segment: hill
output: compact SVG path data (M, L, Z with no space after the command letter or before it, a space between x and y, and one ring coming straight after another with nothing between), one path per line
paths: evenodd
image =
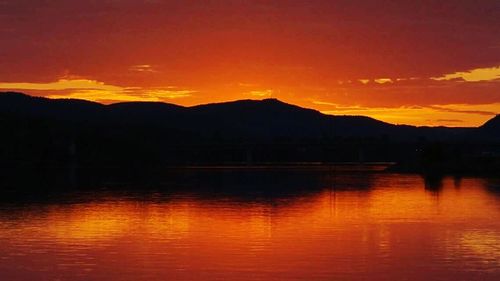
M106 105L87 101L70 99L61 99L55 100L9 92L0 94L0 114L7 116L15 116L19 118L31 118L64 122L79 122L87 124L96 124L100 126L113 125L138 125L146 127L154 126L160 129L168 129L185 131L204 136L218 135L229 138L270 139L283 137L294 138L355 137L378 137L383 136L397 138L413 138L417 137L446 138L453 136L465 129L429 128L419 128L411 126L397 126L363 116L333 116L323 114L315 110L303 108L282 102L276 99L254 100L244 100L187 107L164 103L152 102L131 102Z
M164 103L144 102L130 102L107 105L81 100L65 99L55 100L9 92L0 94L0 128L4 137L0 139L0 165L12 167L61 167L73 163L79 167L111 167L122 166L143 168L173 165L207 165L234 164L307 162L312 163L372 161L416 162L427 147L434 147L437 142L440 146L439 153L453 155L477 155L485 150L492 151L498 146L498 116L479 128L420 127L390 124L364 116L335 116L323 114L315 110L303 108L274 99L256 100L244 100L187 107Z
M488 135L496 137L500 137L500 115L496 115L496 116L488 121L479 128L479 130Z

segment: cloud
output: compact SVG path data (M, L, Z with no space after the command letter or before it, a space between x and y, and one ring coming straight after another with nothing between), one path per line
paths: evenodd
M258 84L248 83L244 83L240 82L239 84L238 82L238 86L243 87L255 87L259 86Z
M457 72L450 74L446 74L440 77L432 77L431 79L439 81L446 80L450 80L461 79L468 82L487 81L495 80L500 78L500 66L495 67L485 68L479 68L471 70L464 72Z
M105 102L118 101L122 102L127 101L139 101L137 100L145 101L157 101L157 98L153 99L145 97L139 97L136 95L129 94L123 91L112 92L98 89L81 89L67 93L64 92L56 94L52 94L46 95L47 98L58 99L81 99L93 101L98 102Z
M372 81L379 84L394 83L394 80L393 80L389 78L377 78L375 79L371 79L373 80L367 79L358 79L359 82L366 85ZM403 81L407 79L404 79L398 78L397 81Z
M60 90L83 89L94 90L113 91L123 91L125 88L119 86L109 85L95 80L81 79L60 79L56 82L42 83L28 83L24 82L18 83L0 83L0 89L19 90Z
M392 79L388 78L377 78L379 79L374 79L375 82L379 84L392 83L393 83Z
M155 73L159 72L151 65L147 64L142 64L140 65L134 65L129 67L129 70L133 72L142 72L151 73Z
M146 90L147 95L151 97L155 97L159 99L159 100L164 99L173 99L184 98L192 96L193 93L197 92L192 90L187 90L175 89L170 87L167 89L158 89Z
M500 104L496 103L496 104L479 105L461 104L437 105L426 106L435 110L448 112L461 113L481 115L494 116L498 114L500 110Z
M67 98L88 100L105 103L112 102L127 102L131 101L154 102L159 102L167 100L190 97L195 91L186 90L144 89L132 89L123 91L113 92L102 90L87 90L83 89L68 93L46 95L46 97L56 99L63 99Z
M255 90L247 93L253 96L260 97L269 97L273 95L274 91L269 89L265 90Z
M28 90L50 92L42 95L49 98L67 98L82 99L99 102L146 101L162 101L189 97L196 92L195 90L180 89L174 86L153 88L129 87L125 87L107 84L99 81L86 79L59 79L58 81L46 83L0 83L0 89L15 90Z
M360 115L372 117L376 119L396 124L407 124L420 126L437 124L448 126L478 126L497 114L500 110L500 103L472 105L468 104L453 104L420 106L407 106L385 107L370 107L358 105L345 105L324 101L313 100L312 103L321 107L320 111L325 114L342 115Z
M358 112L371 109L368 107L363 107L358 105L350 106L345 106L334 103L322 101L312 101L313 104L319 105L323 105L330 106L333 108L331 111L346 112Z

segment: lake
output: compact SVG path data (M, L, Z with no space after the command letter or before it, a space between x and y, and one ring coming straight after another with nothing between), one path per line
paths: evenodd
M465 177L461 178L450 177L425 179L420 176L357 171L180 171L147 183L110 181L84 187L26 195L9 195L0 200L0 280L292 280L500 280L500 181L496 179Z

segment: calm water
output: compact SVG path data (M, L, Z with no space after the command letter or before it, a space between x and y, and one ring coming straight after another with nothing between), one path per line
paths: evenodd
M0 280L371 280L500 280L500 184L498 180L475 178L446 178L429 182L416 175L371 174L351 173L336 175L325 173L304 173L290 171L274 174L251 172L240 175L232 173L209 172L194 176L188 173L148 186L148 191L117 192L107 188L113 183L103 184L99 189L52 194L11 203L12 199L0 202Z

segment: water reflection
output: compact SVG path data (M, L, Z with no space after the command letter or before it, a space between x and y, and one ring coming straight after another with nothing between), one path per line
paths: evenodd
M414 175L305 173L255 173L239 174L206 172L199 174L183 174L147 191L117 191L112 189L76 191L43 200L30 200L20 204L0 203L0 271L6 280L304 280L497 280L500 276L500 197L489 191L495 180L463 178L458 189L453 178L442 178L439 191L426 189L426 180Z

